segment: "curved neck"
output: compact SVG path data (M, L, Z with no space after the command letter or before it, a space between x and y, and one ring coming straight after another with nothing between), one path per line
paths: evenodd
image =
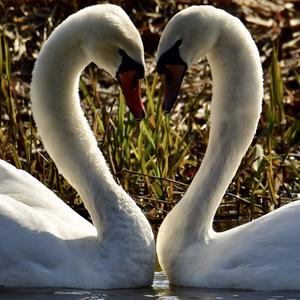
M224 27L219 39L209 53L208 58L211 67L213 82L213 94L211 108L211 127L208 145L204 159L192 183L181 201L175 208L173 217L183 211L185 216L180 226L184 232L189 232L187 238L192 240L199 236L206 237L212 229L213 218L225 192L237 170L242 158L247 150L255 133L261 110L261 103L263 94L262 71L259 54L255 44L247 30L238 23L237 32L233 32L232 27L228 28Z
M98 148L96 140L82 111L78 92L79 74L90 61L81 49L75 38L70 41L62 41L56 31L46 43L40 53L34 69L31 90L32 107L34 118L44 145L60 171L64 176L78 192L90 214L99 235L106 227L111 226L109 232L113 235L113 219L110 215L118 210L120 206L119 199L121 195L126 195L125 191L116 184L102 154Z

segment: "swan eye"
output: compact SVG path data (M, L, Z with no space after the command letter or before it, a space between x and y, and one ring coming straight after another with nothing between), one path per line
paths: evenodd
M119 49L119 53L122 57L127 55L125 51L123 49Z
M182 44L182 40L180 39L176 41L174 45L174 46L179 48Z

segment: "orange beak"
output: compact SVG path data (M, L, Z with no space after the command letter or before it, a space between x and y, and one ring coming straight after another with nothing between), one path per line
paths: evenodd
M138 121L142 120L145 116L145 109L141 99L140 88L140 80L137 75L137 71L133 70L129 70L131 71L125 71L118 73L118 74L117 78L119 82L124 96L128 106L133 115Z

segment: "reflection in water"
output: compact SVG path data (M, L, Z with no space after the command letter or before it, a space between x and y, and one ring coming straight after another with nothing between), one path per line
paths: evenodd
M148 288L113 290L94 290L90 291L65 289L22 289L0 288L0 300L103 300L141 300L145 299L174 300L190 300L194 299L203 300L238 300L300 300L300 292L261 292L234 290L210 289L183 288L175 287L170 287L168 282L162 272L156 272L153 286Z

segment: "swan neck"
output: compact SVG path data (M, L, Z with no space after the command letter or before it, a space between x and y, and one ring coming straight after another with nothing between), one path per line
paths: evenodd
M211 126L208 145L204 158L199 169L186 193L180 202L175 207L171 213L169 219L166 223L179 224L180 229L175 228L174 232L178 237L178 232L188 232L188 235L181 234L185 244L200 236L204 239L209 236L212 231L213 218L228 187L238 168L240 163L252 140L256 130L261 110L261 103L263 94L262 71L258 50L248 31L238 22L237 26L225 27L220 37L208 55L208 60L211 68L213 83L213 93L211 107Z
M238 23L234 31L226 27L212 50L208 55L208 60L211 68L213 83L213 93L211 107L211 126L208 145L203 162L186 196L194 212L200 212L198 228L203 235L211 230L214 216L227 189L239 166L242 159L251 143L256 130L261 110L261 103L263 95L262 70L258 50L248 31Z
M88 58L80 46L79 40L74 32L73 39L61 39L60 31L56 31L50 37L42 49L37 60L34 68L31 88L32 110L39 134L47 151L62 174L78 192L90 214L94 225L99 231L111 224L103 224L103 222L111 220L109 213L119 206L118 200L121 195L126 194L115 182L102 154L98 148L96 140L85 117L80 104L78 89L80 75L85 66L93 60ZM110 232L113 233L113 225Z

